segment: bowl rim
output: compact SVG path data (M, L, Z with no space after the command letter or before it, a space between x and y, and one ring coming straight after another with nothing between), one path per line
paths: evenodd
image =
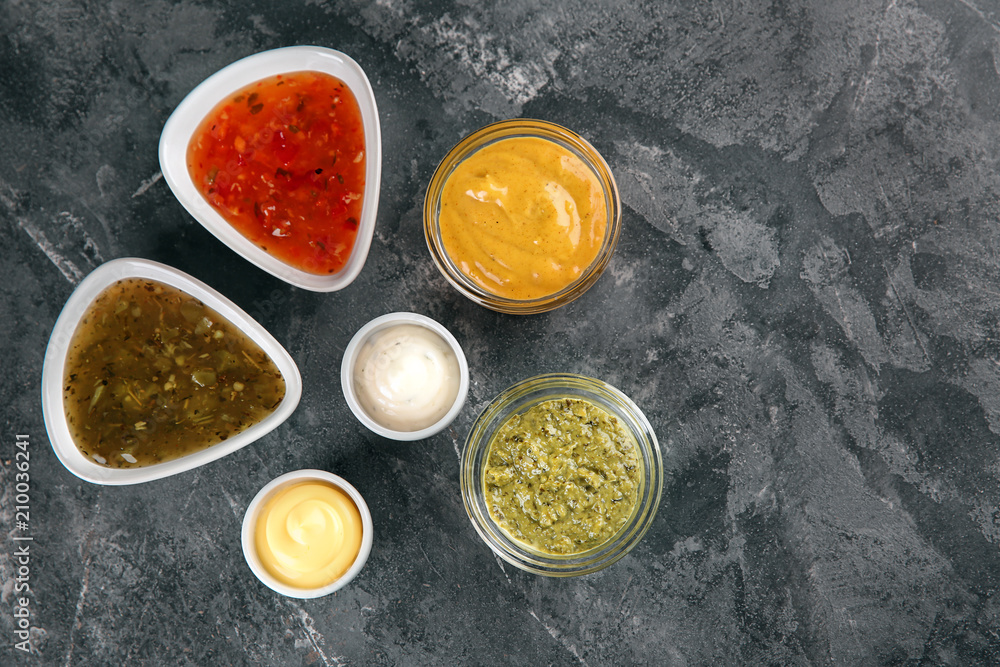
M477 533L496 555L520 569L536 574L553 577L568 577L588 574L604 569L629 553L641 540L652 525L662 497L663 473L662 453L653 428L641 410L627 395L611 385L595 378L571 373L546 373L521 380L498 394L482 411L472 426L463 448L461 458L460 482L463 505ZM613 413L625 422L635 439L643 466L643 482L636 508L624 526L609 540L584 552L562 556L532 549L510 538L493 520L486 506L482 485L482 474L493 435L510 416L545 401L564 397L578 397L594 402Z
M613 172L601 153L588 141L576 132L550 121L531 118L514 118L491 123L467 135L452 147L437 166L428 184L423 204L423 224L425 241L435 266L453 287L475 303L498 312L509 314L535 314L549 311L567 304L581 296L597 281L610 261L617 247L622 227L622 211L620 194ZM538 138L551 141L571 151L589 167L600 183L605 197L607 220L605 239L596 257L576 280L555 293L532 299L521 300L498 296L481 288L463 274L449 257L440 238L439 220L440 200L445 182L463 160L484 147L503 140L518 137Z
M246 509L241 527L241 545L246 563L259 581L274 591L285 596L300 599L310 599L325 596L338 590L354 579L364 566L370 554L373 541L373 524L371 512L363 497L352 484L338 475L319 469L302 469L286 473L272 480L258 491ZM336 580L322 587L310 588L301 588L290 586L279 581L265 569L257 553L255 539L256 522L262 507L276 492L284 488L308 481L320 481L331 485L347 493L358 509L362 519L362 543L357 556L349 569Z
M302 391L301 377L293 358L271 334L228 298L201 281L171 266L150 260L138 258L121 258L104 263L93 271L78 285L65 304L52 330L43 360L41 388L43 419L50 444L59 461L73 474L86 481L103 485L130 485L159 479L196 468L221 458L259 439L283 423L297 407ZM220 314L262 348L277 366L285 381L286 393L276 410L259 422L219 443L176 459L152 465L132 468L111 468L100 465L84 456L75 444L66 421L62 387L67 356L72 338L83 316L97 297L107 288L118 281L126 278L142 278L155 280L174 287L196 298Z
M161 172L173 194L190 215L218 239L245 259L265 271L297 287L318 292L330 292L343 289L356 278L364 266L372 241L376 221L380 188L382 154L380 122L374 92L362 67L345 53L320 46L301 45L274 49L254 54L229 64L208 77L188 93L171 114L161 132L158 149ZM198 191L187 169L186 152L191 138L206 115L220 102L236 90L272 75L306 70L323 72L341 79L355 93L363 121L366 149L365 189L355 245L345 266L337 273L326 275L309 273L284 262L262 249L241 234L216 211Z
M455 337L446 327L430 317L412 312L401 311L386 314L373 319L360 328L352 338L345 349L341 366L341 385L346 402L357 419L372 432L390 439L400 441L413 441L425 439L440 432L452 423L464 406L469 391L470 375L467 359L461 346ZM383 426L370 417L361 406L354 388L353 371L362 346L372 335L389 328L403 324L412 324L425 327L438 335L449 345L459 364L459 387L454 403L442 418L430 426L414 431L399 431Z

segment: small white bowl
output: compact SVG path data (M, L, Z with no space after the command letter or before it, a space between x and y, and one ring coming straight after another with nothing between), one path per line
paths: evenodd
M302 387L301 377L293 359L271 334L231 301L204 283L175 268L153 261L135 258L123 258L104 263L88 275L70 296L53 328L43 361L41 389L44 421L51 445L60 462L74 475L89 482L106 485L125 485L145 482L187 471L225 456L264 436L285 421L295 409L300 399ZM285 381L286 393L276 410L261 421L217 444L179 458L149 466L120 469L104 467L84 455L75 444L67 423L63 400L63 385L66 358L72 338L81 319L98 295L115 282L129 278L144 278L158 281L174 287L196 298L220 314L257 344L272 359Z
M436 321L426 316L410 312L397 312L381 316L370 321L357 332L345 349L341 370L342 389L346 400L350 408L359 421L372 431L384 437L399 441L415 441L429 437L443 430L454 420L464 405L469 390L469 371L467 361L461 346L449 330ZM401 431L388 428L375 421L362 407L355 390L353 377L354 369L362 347L369 338L382 331L403 324L422 326L437 334L452 350L459 364L459 386L454 403L445 415L435 423L423 429L411 431Z
M373 537L373 527L371 513L363 497L352 485L342 478L326 471L311 469L305 469L287 473L276 478L262 488L254 498L246 510L242 526L241 540L243 551L247 564L260 581L279 594L294 598L307 599L325 596L341 588L351 581L365 565L371 550ZM350 497L357 507L362 519L362 543L358 554L353 564L341 577L326 586L306 589L293 587L279 581L265 569L258 555L255 540L255 529L260 512L265 503L279 490L292 485L310 481L324 482L340 489Z
M370 247L376 221L381 175L381 140L379 119L373 90L362 68L347 55L335 50L313 46L296 46L271 50L246 57L223 68L194 88L177 107L165 124L159 141L159 158L162 174L175 196L189 213L211 233L256 266L293 285L316 292L328 292L342 289L352 282L362 270ZM324 72L341 80L355 93L363 121L366 149L365 191L355 244L346 266L333 275L317 275L300 270L274 257L243 236L214 209L199 192L187 169L186 156L191 137L207 114L220 102L232 93L259 80L279 74L305 70Z

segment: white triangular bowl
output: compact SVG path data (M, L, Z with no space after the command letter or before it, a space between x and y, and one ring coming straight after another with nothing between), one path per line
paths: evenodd
M44 421L51 445L58 459L74 475L89 482L105 485L126 485L151 481L190 470L221 458L259 439L283 423L294 411L301 397L302 383L299 371L292 357L272 335L234 303L212 288L182 271L154 261L136 258L122 258L105 263L89 274L70 296L55 324L47 347L43 364L41 389ZM274 412L256 424L222 442L180 458L149 466L119 469L106 467L85 456L75 444L68 426L63 401L63 388L66 359L72 338L80 321L98 295L115 282L129 278L143 278L158 281L174 287L196 298L225 318L257 344L274 361L286 384L285 396Z
M159 145L159 159L162 174L174 195L192 217L235 252L263 270L297 287L318 292L330 292L342 289L352 282L362 270L370 248L377 216L381 173L381 138L379 118L373 90L362 67L347 55L336 50L314 46L293 46L257 53L230 64L203 81L184 98L168 119L161 134ZM300 270L276 258L242 235L213 208L197 189L187 168L186 156L191 137L207 114L220 102L234 92L259 80L279 74L305 70L324 72L341 80L352 90L358 102L364 126L366 153L365 188L355 244L347 263L339 272L328 275L319 275Z

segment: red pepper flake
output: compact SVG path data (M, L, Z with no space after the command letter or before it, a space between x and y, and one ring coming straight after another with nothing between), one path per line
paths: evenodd
M322 72L301 71L265 79L238 91L206 116L194 134L188 148L188 167L195 184L213 207L244 236L280 260L309 272L323 275L338 272L347 261L354 246L364 198L345 200L346 195L364 191L365 160L345 160L335 178L324 175L337 161L338 153L354 156L365 152L363 121L356 100L341 81ZM316 100L327 100L340 95L336 124L324 104L311 104ZM244 138L246 151L237 152L234 146L236 137ZM273 236L274 229L281 229L283 236ZM226 165L224 170L211 165Z

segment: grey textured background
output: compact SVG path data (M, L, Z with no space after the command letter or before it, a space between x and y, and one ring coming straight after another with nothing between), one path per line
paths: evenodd
M0 664L95 665L155 664L430 665L1000 664L1000 7L992 0L589 1L513 2L288 2L0 0L0 359L0 484ZM50 329L76 283L102 261L136 255L169 263L211 284L256 316L290 351L304 374L304 398L291 420L264 439L203 469L139 486L113 489L80 482L61 467L46 441L39 399L40 366ZM324 296L289 287L241 260L185 214L160 176L155 148L163 122L187 92L218 68L251 53L297 43L345 50L367 70L378 100L384 141L383 185L375 239L365 270L350 288ZM461 507L458 476L459 451L474 417L496 393L517 380L548 370L584 373L617 385L643 408L659 435L668 476L654 527L632 554L602 573L572 580L537 578L500 563L478 538ZM461 298L432 267L420 227L423 192L437 162L458 139L490 121L517 116L544 118L570 127L595 143L615 172L624 202L624 233L606 275L581 299L551 314L522 318L493 314ZM295 601L274 595L253 578L238 548L242 512L261 485L302 466L327 469L348 478L368 499L377 531L370 561L352 585L320 601ZM447 325L465 346L473 377L468 404L449 432L412 445L384 441L364 430L345 406L338 377L342 349L365 321L394 309L425 313ZM14 650L14 436L31 436L32 656Z

